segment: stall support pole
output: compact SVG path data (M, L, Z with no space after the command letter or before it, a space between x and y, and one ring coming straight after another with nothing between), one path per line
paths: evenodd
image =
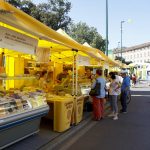
M78 94L78 54L76 54L76 82L75 84L76 90L75 89L76 93L75 95L77 96Z
M78 53L76 53L76 57L74 58L76 58L75 63L76 61L75 72L75 76L76 74L75 79L75 96L74 100L75 106L75 124L77 124L78 111L77 113L78 109L78 101L77 103L78 95Z
M74 99L74 102L73 111L71 124L75 124L76 112L76 95L77 91L76 93L77 89L76 91L77 87L76 84L77 82L76 77L77 79L77 74L75 75L77 68L76 69L77 58L77 54L78 50L74 49L72 49L73 53L73 76L72 74L73 79L72 84L73 84L72 91L72 95Z
M78 80L78 69L77 71L78 64L77 66L78 62L77 64L78 54L78 50L74 49L72 49L73 53L73 84L72 82L73 86L73 91L72 89L73 93L72 91L73 95L77 96Z
M74 88L75 90L74 85L74 73L75 69L74 71L75 62L75 58L74 60L75 54L74 50L73 53L73 64L72 77L72 95L73 97L75 93Z

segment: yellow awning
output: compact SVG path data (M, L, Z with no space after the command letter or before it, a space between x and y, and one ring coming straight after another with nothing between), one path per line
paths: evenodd
M92 57L93 57L98 60L101 61L99 60L104 60L104 58L97 52L99 51L101 51L94 48L90 47L89 46L87 50L87 46L81 45L80 43L80 47L81 46L79 50L80 50L85 53ZM56 31L65 37L69 39L73 42L77 42L69 36L66 32L61 29L59 29Z
M0 0L0 9L4 11L1 11L0 14L0 21L12 26L18 29L22 30L35 36L39 37L39 39L42 39L58 43L64 45L64 44L68 47L73 48L80 49L81 45L75 42L73 42L67 38L63 38L65 37L63 36L45 25L40 22L27 14L11 5L3 0Z
M48 27L32 17L18 9L8 3L4 0L0 0L0 9L2 10L0 13L0 21L7 24L31 34L32 35L39 38L41 40L46 40L54 43L52 44L52 43L50 44L52 48L56 49L69 50L69 48L72 49L76 49L83 52L92 57L96 58L98 61L103 60L108 63L112 65L118 65L118 64L110 59L101 51L97 49L90 47L82 45L78 43L72 39L61 34ZM39 42L39 46L42 46L41 41ZM58 46L60 44L63 46ZM57 43L57 44L53 44L55 43Z

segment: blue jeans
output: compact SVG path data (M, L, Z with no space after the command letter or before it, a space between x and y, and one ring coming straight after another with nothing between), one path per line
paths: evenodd
M122 108L122 112L126 112L127 110L127 97L128 91L121 91L121 102Z

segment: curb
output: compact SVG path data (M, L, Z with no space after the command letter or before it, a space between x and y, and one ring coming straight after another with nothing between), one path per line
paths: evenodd
M140 86L142 87L138 86L140 87L131 87L134 88L150 88L150 86Z
M69 129L65 132L64 132L52 140L47 143L43 145L39 148L37 149L40 150L56 150L57 148L58 147L69 138L76 134L77 134L77 132L81 131L80 134L84 128L84 131L88 130L94 126L97 122L93 122L91 118L91 115L93 114L89 115L83 120L78 124L76 125L74 125ZM110 112L109 108L110 109L109 103L106 103L105 106L105 115L107 116ZM69 145L65 145L66 148Z
M65 132L63 133L62 134L51 141L50 141L46 144L39 148L38 150L54 150L58 146L66 140L73 135L78 131L85 127L85 126L91 122L91 117L88 117L88 118L80 122L78 125L74 126Z

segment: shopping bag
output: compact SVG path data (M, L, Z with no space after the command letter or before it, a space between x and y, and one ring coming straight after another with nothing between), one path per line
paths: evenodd
M93 87L89 93L90 96L99 96L100 95L100 91L101 85L96 79L96 84L94 88Z

